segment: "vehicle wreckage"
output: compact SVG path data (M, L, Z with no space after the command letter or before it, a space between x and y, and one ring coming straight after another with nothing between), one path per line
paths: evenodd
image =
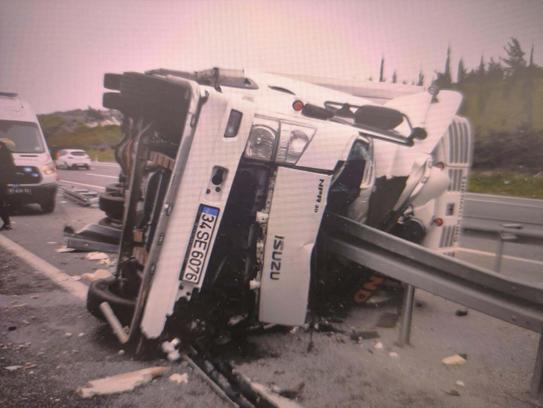
M88 232L96 243L101 239L110 246L119 239L117 264L113 279L94 281L89 288L86 307L93 315L108 322L122 344L134 345L138 353L163 340L163 349L175 354L181 344L186 358L222 397L240 406L274 406L228 363L212 361L206 345L264 325L297 326L329 312L328 302L365 303L388 277L405 284L399 344L408 343L416 287L534 332L543 333L543 287L468 264L454 258L459 233L463 200L472 153L469 121L457 115L463 97L455 91L439 91L435 86L383 93L368 88L362 97L282 76L214 68L206 71L188 72L159 69L141 73L105 74L103 105L123 113L122 131L124 136L114 152L121 169L118 183L108 186L98 202L107 217ZM543 339L541 335L531 387L533 396L543 399Z
M87 304L89 311L103 320L102 302L109 305L108 320L130 327L127 339L156 339L174 334L185 340L216 336L233 326L248 327L255 324L304 325L309 310L317 311L329 292L338 287L358 304L364 302L384 279L374 271L330 253L319 238L323 219L334 213L444 253L452 252L457 239L465 183L471 157L471 139L468 121L456 115L462 99L458 92L430 90L393 98L384 104L285 77L214 68L206 71L184 72L159 69L142 73L106 74L104 106L123 112L123 139L116 149L116 158L122 169L118 184L110 186L99 202L112 223L122 228L115 279L94 282L89 289Z

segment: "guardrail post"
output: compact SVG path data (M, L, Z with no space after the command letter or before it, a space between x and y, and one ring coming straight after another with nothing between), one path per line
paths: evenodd
M539 344L536 359L536 361L532 378L531 389L531 393L534 398L541 400L543 400L543 334L540 334Z
M520 224L515 224L509 223L500 225L505 229L498 232L498 243L496 252L495 263L495 268L494 268L496 272L500 272L502 263L503 254L503 250L505 241L513 241L517 239L517 235L506 230L513 229L519 230L524 227Z
M412 321L414 302L415 287L411 285L406 285L403 300L401 313L400 320L400 329L398 342L398 346L402 347L410 344L410 338Z

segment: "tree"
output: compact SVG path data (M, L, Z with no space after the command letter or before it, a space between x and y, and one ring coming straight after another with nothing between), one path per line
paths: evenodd
M505 69L508 75L514 75L518 73L524 69L527 65L526 61L524 57L525 53L522 49L520 43L516 38L512 37L510 41L504 48L507 54L507 58L502 58L502 61L505 63L506 67Z
M392 83L397 83L397 74L396 70L394 70L392 78Z
M425 77L423 72L422 69L419 71L417 83L418 86L422 86L424 85L424 81Z
M488 64L487 73L488 74L486 74L488 78L501 80L504 76L504 69L500 63L499 61L495 61L494 58L490 58L490 60Z
M459 61L458 66L457 79L457 83L461 84L462 83L465 81L467 72L466 71L462 57Z
M382 57L381 60L380 67L379 82L385 82L384 73L384 57Z
M479 67L478 68L477 73L480 77L484 76L485 72L485 66L484 57L482 54L480 61Z
M449 88L452 82L450 66L450 58L451 50L450 45L447 49L447 55L445 65L444 72L436 72L437 77L436 78L436 83L439 87L440 88Z

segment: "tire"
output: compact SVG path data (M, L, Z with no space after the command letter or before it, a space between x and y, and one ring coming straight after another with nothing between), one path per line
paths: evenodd
M40 206L44 214L52 213L54 211L56 202L56 195L54 194L50 194L52 195L45 200L41 202L40 201Z
M116 316L123 325L129 325L135 308L135 301L123 297L115 293L116 289L117 281L110 279L103 279L92 282L88 290L86 306L88 311L97 318L106 321L99 307L102 302L108 302Z
M123 219L124 213L124 196L113 193L103 192L99 197L99 208L111 219L119 221Z

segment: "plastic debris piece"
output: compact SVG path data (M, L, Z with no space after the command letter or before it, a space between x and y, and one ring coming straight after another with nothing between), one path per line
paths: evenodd
M86 259L91 260L99 261L107 259L109 259L109 255L103 252L89 252L85 257Z
M170 381L177 384L187 384L188 382L188 374L186 373L181 374L177 373L173 373L169 378Z
M22 365L11 365L13 366L8 366L4 367L6 370L11 371L15 371L23 367Z
M130 391L142 385L149 383L155 378L161 376L170 369L167 367L152 367L148 368L126 373L94 380L88 382L85 387L79 387L76 392L83 398L89 398L95 395L106 395Z
M466 363L466 359L462 357L462 356L458 354L454 354L454 355L449 356L442 359L442 363L446 365L454 366L455 365L462 365Z
M98 269L94 272L90 273L85 273L80 277L90 282L91 282L102 279L106 279L112 277L112 275L110 271L106 269Z
M373 347L378 350L380 350L384 349L383 343L379 342L375 343Z
M61 247L56 249L56 252L59 253L66 253L73 252L76 250L73 248L69 248L65 246L63 246Z
M392 358L398 358L399 356L400 355L396 352L389 352L389 356Z
M65 335L65 337L72 337L72 333L71 332L67 332L63 335Z
M78 335L78 337L82 337L86 334L84 332L80 332Z
M463 381L459 380L457 380L455 384L460 387L465 387L465 383Z

